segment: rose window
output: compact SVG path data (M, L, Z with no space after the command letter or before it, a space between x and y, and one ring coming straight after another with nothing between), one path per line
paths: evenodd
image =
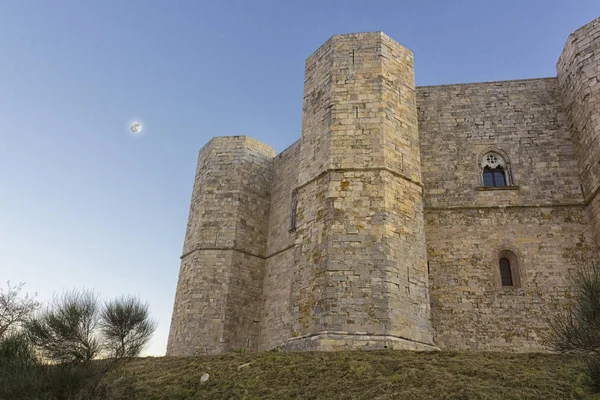
M491 154L487 155L486 161L490 164L496 164L498 161L498 157L494 154Z

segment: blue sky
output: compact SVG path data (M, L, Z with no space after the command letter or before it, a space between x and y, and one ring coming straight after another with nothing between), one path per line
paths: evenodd
M333 34L366 31L383 31L415 53L417 85L428 85L555 76L555 64L569 33L600 15L599 0L441 1L132 1L0 0L0 261L0 282L26 282L25 289L44 301L66 289L80 288L95 289L104 299L130 293L150 302L159 326L147 354L164 355L172 309L198 151L212 136L245 134L273 145L278 153L300 137L304 60ZM126 128L136 118L144 123L143 136L133 136Z

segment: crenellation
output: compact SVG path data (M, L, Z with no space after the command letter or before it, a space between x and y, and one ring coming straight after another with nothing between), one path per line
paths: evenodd
M244 136L214 138L200 150L167 351L167 355L218 354L241 349L261 351L277 348L293 351L397 348L416 350L441 349L528 352L548 351L542 340L548 329L544 319L553 304L566 304L570 295L569 275L597 259L600 244L600 96L600 18L571 34L557 65L557 77L536 79L415 87L413 53L381 32L334 35L306 60L301 138L277 156L269 145Z

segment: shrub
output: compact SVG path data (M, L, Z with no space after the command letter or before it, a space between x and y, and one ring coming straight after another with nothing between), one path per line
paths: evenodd
M149 318L149 307L148 303L143 303L138 299L134 297L121 297L121 298L107 302L101 314L100 327L102 333L104 344L111 355L116 358L129 358L138 356L151 337L156 327L156 322Z
M32 394L39 392L44 384L44 380L41 372L41 366L26 335L22 333L12 333L0 338L0 398L5 399L13 399L31 397Z
M107 360L99 360L87 363L67 362L55 364L43 364L35 355L33 347L25 333L19 333L6 336L0 340L0 399L55 399L59 400L72 399L97 399L104 398L105 391L101 381L106 374L115 364Z
M97 356L100 350L100 345L95 333L99 317L99 305L97 297L92 291L71 291L64 294L59 298L55 298L53 304L30 321L27 325L27 330L32 343L41 350L44 356L56 362L88 362Z
M23 296L20 295L24 282L15 287L11 286L9 281L7 282L8 288L6 292L0 289L0 339L9 332L17 330L23 323L27 322L32 312L36 310L39 306L38 302L34 300L35 295L31 296L27 295Z
M69 291L54 299L50 305L32 317L22 319L25 328L22 333L12 333L0 338L0 399L97 399L106 397L102 379L116 364L113 360L95 360L103 350L118 359L138 356L156 328L156 323L149 318L148 305L132 297L124 297L105 303L101 310L97 295L90 291ZM16 298L12 290L12 299ZM41 358L36 357L37 350Z
M572 353L582 355L585 361L585 370L588 386L595 393L600 393L600 268L593 263L592 266L577 270L572 277L573 294L572 301L565 308L550 316L547 320L550 330L550 334L547 338L547 344L555 350L564 353Z
M97 360L89 363L62 363L54 365L44 365L44 380L45 384L41 391L47 398L54 399L76 399L80 400L87 399L100 399L105 398L105 388L101 381L115 364L106 360Z

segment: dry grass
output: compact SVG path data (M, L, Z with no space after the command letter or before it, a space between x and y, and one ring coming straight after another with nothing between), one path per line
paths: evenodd
M579 362L573 357L555 355L445 352L422 353L403 351L379 351L375 352L302 353L275 352L182 358L167 357L138 359L125 364L110 374L105 381L109 398L120 399L363 399L564 399L570 398L579 372ZM200 378L205 372L211 376L207 382L201 383ZM244 368L237 368L244 363L252 363Z

